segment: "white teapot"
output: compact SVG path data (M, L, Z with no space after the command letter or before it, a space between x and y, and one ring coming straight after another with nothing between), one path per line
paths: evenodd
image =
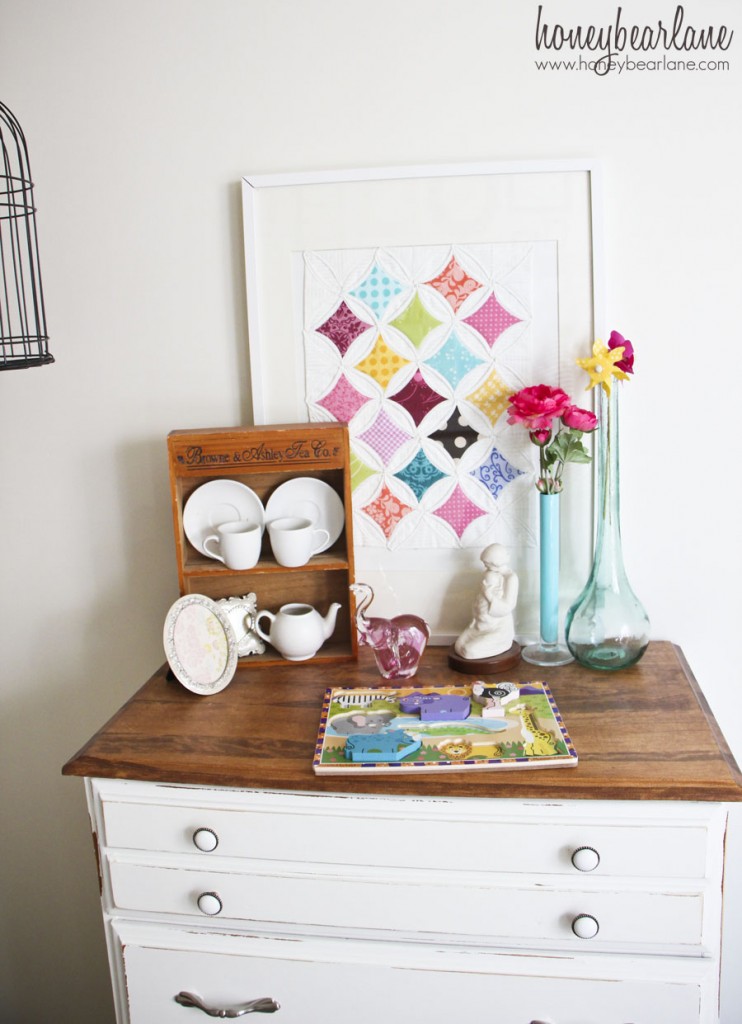
M286 660L301 661L311 659L334 631L338 611L342 605L333 602L324 618L311 605L302 603L290 603L282 606L276 614L269 611L259 611L255 620L255 629L260 637L271 644ZM259 622L265 618L270 621L269 633L264 632Z

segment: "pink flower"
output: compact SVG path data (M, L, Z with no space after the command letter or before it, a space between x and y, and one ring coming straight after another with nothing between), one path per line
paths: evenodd
M531 431L529 436L532 442L541 448L550 442L552 435L551 429L546 428L544 429L539 429Z
M542 384L524 388L509 398L510 408L507 419L510 424L523 424L531 431L550 429L554 419L561 417L566 408L572 404L569 396L561 389Z
M634 349L632 343L626 339L617 331L612 331L608 343L608 349L614 349L620 347L624 347L624 352L622 358L614 364L618 369L630 374L634 373Z
M562 422L569 428L583 432L590 432L596 429L598 424L597 417L590 411L571 405L566 409L562 415Z

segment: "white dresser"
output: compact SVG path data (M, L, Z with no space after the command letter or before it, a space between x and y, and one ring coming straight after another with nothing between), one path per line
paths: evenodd
M309 666L240 673L228 689L211 698L194 698L159 672L65 767L65 773L85 776L97 856L118 1024L183 1024L273 1010L277 1024L446 1024L463 1019L519 1024L717 1024L726 802L742 799L739 772L674 647L658 643L634 670L602 678L571 665L549 678L581 760L577 768L501 773L461 772L439 777L331 778L313 776L311 758L324 685L360 685L371 678L368 663L314 670ZM429 653L419 681L437 683L449 677L443 652ZM608 728L609 706L626 701L634 711L620 728ZM679 741L647 748L648 738L668 731L668 716ZM281 691L285 709L276 723L270 701Z

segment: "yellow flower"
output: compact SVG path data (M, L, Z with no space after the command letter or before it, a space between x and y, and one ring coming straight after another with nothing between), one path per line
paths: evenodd
M587 390L600 384L608 397L610 395L613 379L628 380L630 376L615 365L624 357L624 347L618 347L610 349L599 339L593 344L593 357L584 359L577 359L577 364L587 371L590 377L590 382L585 390Z

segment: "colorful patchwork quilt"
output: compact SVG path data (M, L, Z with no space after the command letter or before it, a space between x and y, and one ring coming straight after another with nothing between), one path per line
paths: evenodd
M508 396L535 380L547 382L558 373L557 334L542 325L556 325L556 261L534 260L534 249L545 242L400 247L304 253L304 349L309 419L347 422L350 431L355 540L358 545L399 549L480 547L494 540L521 544L536 470L535 451L525 431L507 425ZM545 262L550 280L543 282Z

